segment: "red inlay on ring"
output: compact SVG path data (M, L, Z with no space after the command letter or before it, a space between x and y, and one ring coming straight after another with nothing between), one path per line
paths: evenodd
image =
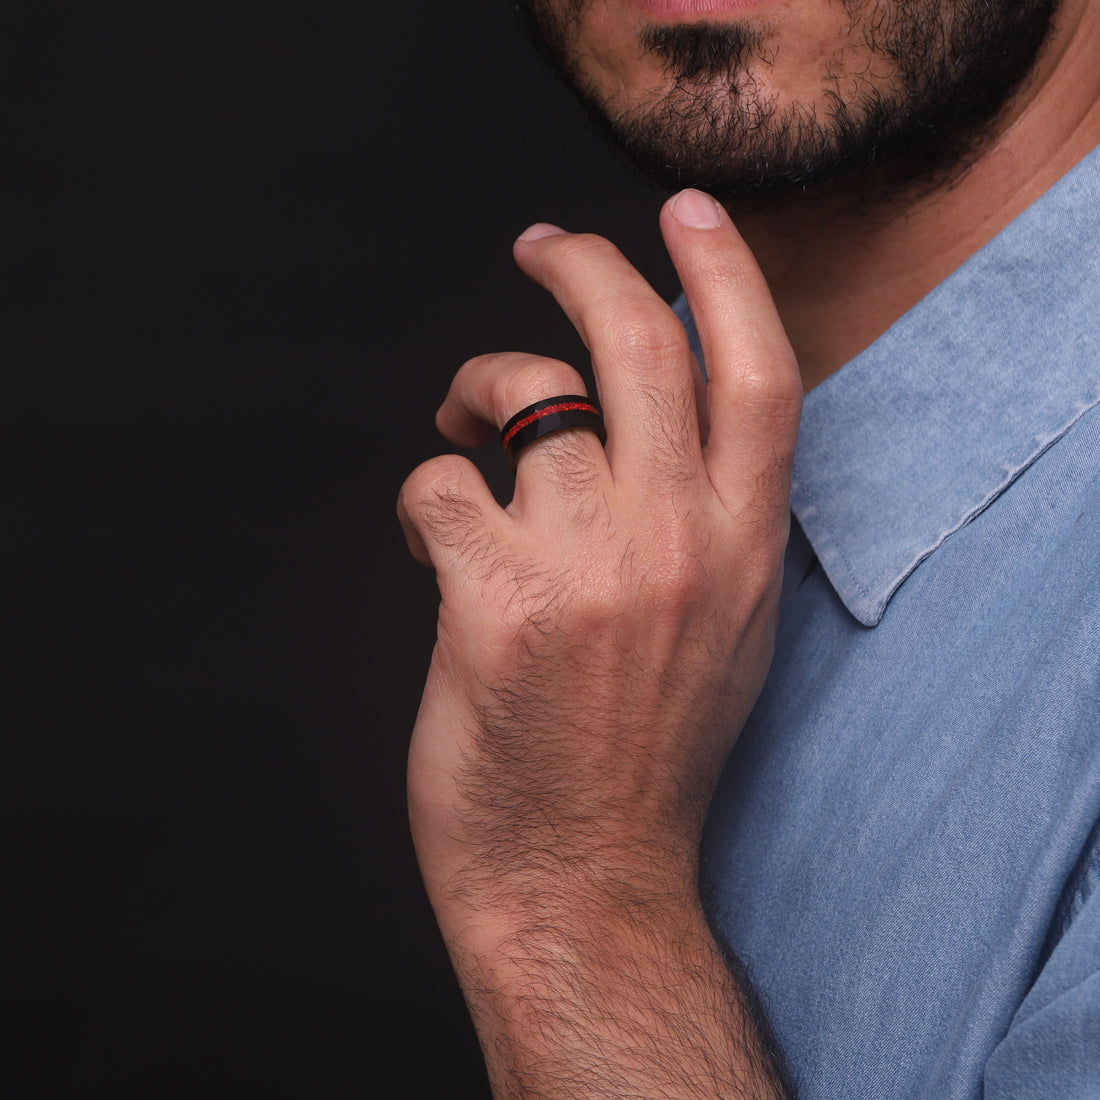
M525 427L551 414L566 411L580 410L599 414L599 410L591 403L585 402L570 401L553 404L535 412L522 419L512 426L502 441L503 446L507 446L516 433Z

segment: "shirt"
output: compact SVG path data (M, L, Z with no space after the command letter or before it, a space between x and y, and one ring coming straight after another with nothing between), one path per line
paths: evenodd
M702 853L702 880L717 932L747 965L804 1100L851 1098L1070 1098L1100 1095L1100 509L1100 158L1094 153L858 357L807 395L793 478L791 526L774 666L714 796Z

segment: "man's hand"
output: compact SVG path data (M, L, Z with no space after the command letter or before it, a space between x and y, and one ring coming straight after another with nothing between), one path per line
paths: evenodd
M536 442L519 459L514 499L502 510L471 463L452 455L415 470L402 491L399 510L413 553L435 567L442 598L438 638L410 750L409 791L412 828L425 882L480 1033L498 1096L778 1096L775 1074L732 976L705 925L695 875L703 820L719 771L762 685L771 657L802 389L796 363L759 270L720 206L694 191L666 203L660 224L700 332L710 384L697 394L697 370L680 321L609 242L536 225L515 243L516 262L560 302L590 351L609 434L605 450L591 431L565 431ZM561 362L511 353L473 359L461 369L437 418L442 432L461 446L486 442L517 410L539 399L584 391L577 372Z

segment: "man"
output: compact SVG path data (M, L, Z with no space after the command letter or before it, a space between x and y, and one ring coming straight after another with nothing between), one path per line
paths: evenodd
M653 173L682 190L662 210L661 227L686 295L678 319L607 242L536 223L515 244L517 264L558 299L590 349L607 431L603 447L572 367L521 353L481 356L461 368L437 421L456 444L482 444L515 415L537 424L541 400L566 396L555 431L519 448L514 500L500 510L471 464L453 455L428 462L406 482L399 509L414 554L435 567L442 597L438 640L409 756L410 813L422 871L500 1096L697 1097L1019 1097L1100 1095L1100 532L1100 389L1096 202L1100 186L1100 2L1089 0L529 0L527 14L541 44L611 136Z

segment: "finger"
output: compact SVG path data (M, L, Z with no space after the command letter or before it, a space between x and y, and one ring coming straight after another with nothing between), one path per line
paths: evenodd
M463 572L471 562L478 560L493 544L492 524L507 520L475 466L466 459L454 454L433 458L416 468L408 477L400 490L397 507L398 518L413 556L422 563L434 567L440 576L440 588L444 590L446 577L453 572Z
M661 228L697 325L707 371L709 431L705 458L711 479L720 494L736 491L770 494L784 515L801 409L802 387L796 360L759 266L722 207L707 195L689 190L671 198L661 213Z
M561 361L520 353L504 353L474 358L461 367L437 416L437 425L448 438L467 446L499 438L499 430L519 411L542 399L569 394L586 395L585 383L577 371ZM577 494L584 494L598 486L607 475L607 462L597 435L587 430L566 430L543 437L525 449L519 459L511 511L519 516L529 509L553 522L565 506L575 510Z
M694 475L702 466L691 357L685 329L671 309L614 246L599 236L541 232L545 227L535 227L516 242L514 255L524 272L554 295L589 349L607 423L610 469L628 470L632 477L681 481Z
M437 427L451 441L461 446L480 446L498 437L499 430L519 410L536 401L564 394L585 394L584 381L576 370L565 362L523 353L500 353L476 357L468 361L457 372L446 397L436 416Z

